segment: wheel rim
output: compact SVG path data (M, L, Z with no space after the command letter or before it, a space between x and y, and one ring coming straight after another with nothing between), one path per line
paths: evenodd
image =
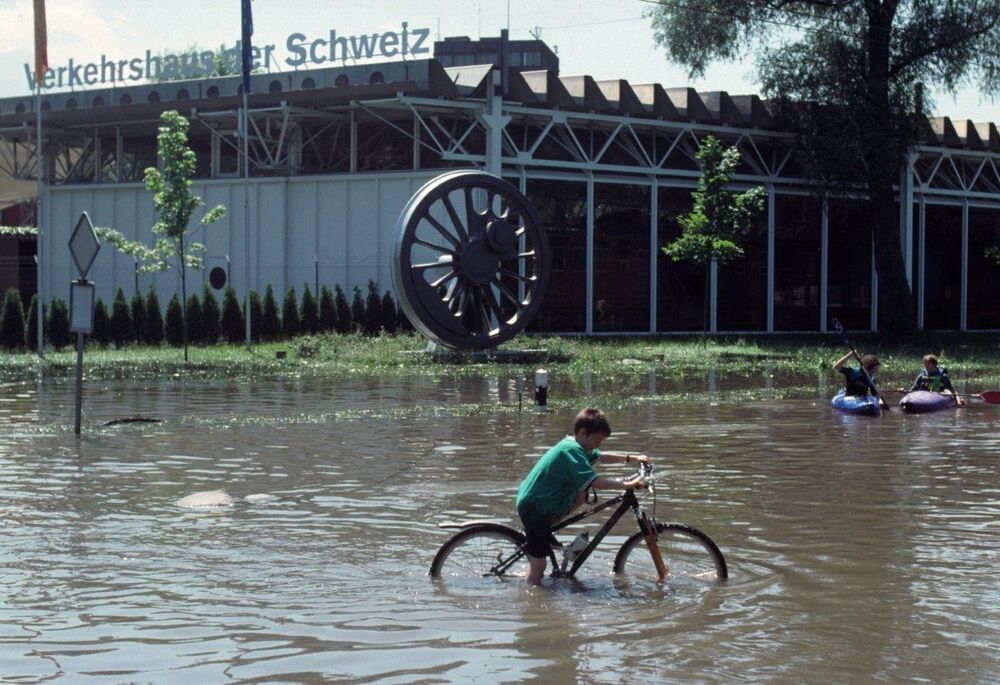
M402 310L421 334L438 343L456 349L485 349L495 347L523 330L539 308L549 275L551 259L545 230L538 215L525 196L511 184L495 176L474 169L447 173L426 183L406 204L397 222L397 240L394 247L392 271L394 285Z
M466 538L455 544L438 564L436 577L450 586L459 583L470 583L479 584L490 578L523 578L527 572L527 558L523 557L504 572L503 576L494 576L489 572L499 559L507 558L515 552L519 543L505 534L494 532L480 532Z
M657 543L668 569L667 583L674 586L711 586L720 582L720 572L713 552L703 540L680 529L667 527L659 531ZM658 575L644 539L641 535L630 539L628 548L624 550L616 569L619 574L627 579L658 581Z

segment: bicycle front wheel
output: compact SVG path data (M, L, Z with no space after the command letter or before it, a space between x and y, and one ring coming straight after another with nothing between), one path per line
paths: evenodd
M667 568L667 582L678 585L711 585L728 579L728 570L724 557L716 544L704 533L693 527L681 524L670 524L656 523L657 545ZM658 581L659 577L644 535L640 532L629 537L619 550L614 563L614 573L627 578Z
M484 524L471 525L459 531L439 549L430 568L430 576L448 581L480 579L491 577L499 578L512 577L522 578L527 574L528 558L523 554L511 564L507 563L518 553L518 549L525 541L524 535L512 528L498 524Z

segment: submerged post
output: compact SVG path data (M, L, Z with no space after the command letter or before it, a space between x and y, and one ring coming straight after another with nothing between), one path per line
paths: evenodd
M78 269L80 278L70 283L70 331L77 334L76 347L77 353L74 433L79 435L81 431L83 359L84 335L92 332L96 300L94 284L85 279L101 247L88 213L83 211L70 237L69 244L71 255Z

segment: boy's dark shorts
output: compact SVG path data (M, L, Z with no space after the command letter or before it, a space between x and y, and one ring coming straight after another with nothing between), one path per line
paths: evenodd
M558 542L547 528L543 529L530 529L526 531L526 541L525 550L529 556L537 558L547 558L552 550L553 546L558 545Z

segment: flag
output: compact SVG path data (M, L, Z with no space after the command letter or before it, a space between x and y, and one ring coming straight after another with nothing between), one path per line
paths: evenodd
M34 28L35 50L35 63L34 80L40 86L44 80L45 74L48 69L47 44L47 37L45 13L44 0L34 0Z
M242 81L245 94L250 92L250 77L252 65L252 45L253 23L251 5L251 0L241 0L242 30ZM36 0L37 3L42 0Z

